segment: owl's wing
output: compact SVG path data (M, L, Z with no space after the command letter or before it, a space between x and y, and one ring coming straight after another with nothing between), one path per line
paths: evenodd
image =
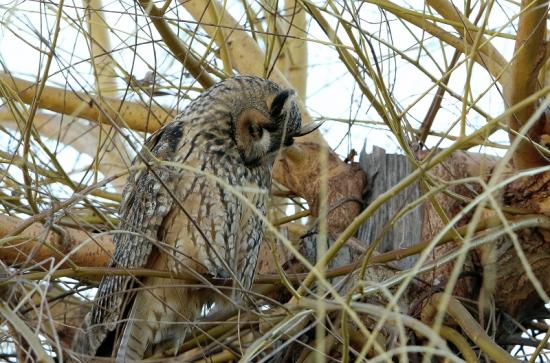
M176 173L168 167L159 165L153 160L173 160L183 133L181 122L172 122L152 135L147 141L141 154L144 158L136 157L134 164L143 167L131 173L124 191L120 209L120 222L119 231L114 235L115 251L109 267L126 268L139 268L145 266L154 248L154 242L158 240L159 230L165 217L171 209L173 201L168 190L175 190L177 179ZM126 308L132 297L131 293L126 292L137 279L132 276L106 276L101 281L92 310L86 318L85 327L86 331L78 336L75 341L74 349L83 354L94 355L109 333L114 330L118 321L122 318ZM148 161L146 166L144 159Z

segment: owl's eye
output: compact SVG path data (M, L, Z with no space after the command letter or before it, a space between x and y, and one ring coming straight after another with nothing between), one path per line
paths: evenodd
M263 135L263 128L256 124L251 124L248 126L248 130L250 135L253 139L260 139Z

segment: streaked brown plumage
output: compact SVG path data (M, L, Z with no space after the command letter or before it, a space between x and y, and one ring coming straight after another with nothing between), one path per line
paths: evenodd
M252 283L259 247L264 231L262 218L266 213L266 203L271 183L271 168L277 151L305 132L301 127L301 119L292 91L282 89L273 82L255 77L236 77L218 83L196 99L173 121L151 136L134 164L144 166L131 174L124 192L120 210L120 232L115 234L116 249L110 266L129 268L144 267L175 272L192 271L213 276L234 278L233 290L225 292L233 301L241 302ZM86 355L115 354L118 363L144 358L158 345L168 342L177 345L185 335L186 323L195 321L203 305L215 302L219 305L228 299L211 289L186 287L181 281L154 277L140 279L124 276L109 276L102 280L92 310L87 316L84 329L75 340L74 351Z

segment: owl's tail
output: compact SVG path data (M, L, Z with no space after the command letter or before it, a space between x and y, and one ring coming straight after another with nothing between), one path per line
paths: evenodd
M146 353L151 351L159 343L166 344L169 339L177 346L183 341L185 329L177 323L193 321L200 310L199 300L190 289L182 288L157 287L151 290L142 290L137 293L121 338L116 357L116 363L129 363L144 359ZM156 281L153 286L165 285L167 281Z
M153 342L155 330L155 320L150 319L150 312L144 301L144 292L139 292L135 298L133 305L123 332L116 358L116 363L127 363L143 359L148 346L150 346Z

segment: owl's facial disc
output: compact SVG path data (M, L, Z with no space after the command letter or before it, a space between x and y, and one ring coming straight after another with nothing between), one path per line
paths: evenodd
M264 156L266 155L271 145L271 133L269 130L271 122L269 116L254 108L250 108L243 111L239 116L235 125L235 139L237 144L237 148L245 165L252 167L260 165Z
M238 150L245 165L252 167L258 166L262 164L268 164L273 162L278 151L283 147L292 145L294 138L308 132L309 131L301 129L301 118L299 110L295 100L295 92L292 90L284 90L266 99L266 104L267 108L262 110L255 107L251 107L244 110L237 118L235 125L235 137Z

